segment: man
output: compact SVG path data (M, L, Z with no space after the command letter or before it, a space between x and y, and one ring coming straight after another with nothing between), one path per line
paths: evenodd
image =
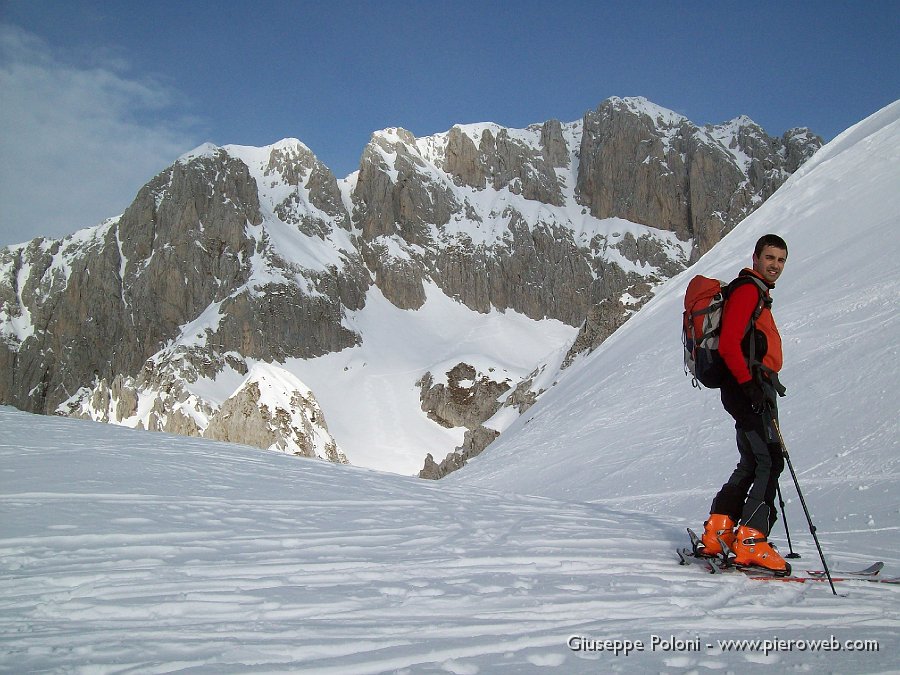
M786 575L791 568L766 539L777 517L775 502L779 477L784 467L784 457L772 421L777 418L777 394L785 394L776 376L782 365L782 344L771 311L770 291L782 273L788 254L786 242L778 235L768 234L757 241L752 260L754 267L744 269L730 285L722 317L719 350L728 371L720 390L723 407L734 418L740 460L735 470L713 500L702 538L705 553L713 555L722 552L718 537L734 551L736 564L761 566ZM752 320L755 312L759 312L756 321Z

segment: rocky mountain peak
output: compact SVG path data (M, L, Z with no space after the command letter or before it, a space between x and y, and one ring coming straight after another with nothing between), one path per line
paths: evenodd
M639 96L635 97L611 97L605 101L597 109L602 114L612 114L613 112L629 114L641 118L647 118L650 126L659 129L669 129L679 127L684 123L689 122L687 118L680 114L650 101L646 97Z
M264 175L279 178L287 185L294 186L300 185L305 177L312 171L318 161L310 149L296 139L285 139L271 146L270 145L268 160L263 171Z
M516 354L485 358L479 353L499 328L473 329L440 353L409 366L406 344L441 343L400 333L378 343L393 367L372 369L397 392L390 414L403 417L406 408L442 431L437 445L411 433L403 443L417 466L428 451L442 458L463 440L465 457L476 453L551 384L555 371L596 346L647 301L661 282L682 270L757 207L822 144L820 139L801 127L774 139L746 117L705 128L642 97L610 98L574 122L551 120L515 130L495 123L461 124L422 139L399 127L376 131L363 151L358 172L340 182L303 142L291 137L265 147L200 145L148 182L121 216L58 241L40 240L0 250L0 402L36 412L73 414L151 429L200 434L211 428L231 440L240 440L240 416L262 408L267 384L258 378L237 390L254 366L265 365L285 397L247 427L257 443L273 424L299 448L319 431L288 414L294 407L308 411L305 420L329 418L335 441L350 458L360 449L344 443L358 417L376 425L384 402L372 393L353 415L342 408L344 396L327 396L316 409L303 381L328 369L318 364L344 353L349 387L369 387L354 374L367 371L347 354L368 353L373 327L415 311L436 321L436 305L517 327ZM446 385L429 384L426 375L449 373ZM545 333L568 336L550 347L540 337ZM324 446L315 456L340 457ZM294 378L274 377L275 367ZM453 456L440 465L457 466Z
M812 157L823 144L823 139L804 126L788 130L781 138L784 145L785 169L788 173L793 173L804 163Z

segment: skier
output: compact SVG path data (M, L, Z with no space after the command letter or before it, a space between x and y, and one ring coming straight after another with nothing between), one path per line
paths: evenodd
M719 352L728 370L720 390L723 407L735 420L737 444L740 458L736 468L713 500L702 538L704 553L714 555L722 552L718 537L734 551L736 564L761 566L787 575L791 568L766 539L777 517L775 502L779 477L784 467L784 457L772 420L777 418L777 395L785 394L776 376L782 365L781 339L772 315L770 291L782 273L788 254L786 242L777 235L767 234L757 241L752 259L753 267L744 269L729 286L730 292L723 311L719 344ZM754 325L751 318L761 304L762 310ZM753 278L763 281L762 288Z

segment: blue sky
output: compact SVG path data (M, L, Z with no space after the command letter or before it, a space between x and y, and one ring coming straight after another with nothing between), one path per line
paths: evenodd
M373 130L400 125L420 137L447 130L454 124L490 121L517 128L552 118L573 122L609 96L643 96L700 124L721 122L745 113L775 136L794 126L807 126L827 140L900 96L900 3L895 0L796 2L533 1L375 2L157 1L0 0L0 246L42 235L58 237L122 212L146 180L200 143L263 145L297 136L341 178L354 171Z

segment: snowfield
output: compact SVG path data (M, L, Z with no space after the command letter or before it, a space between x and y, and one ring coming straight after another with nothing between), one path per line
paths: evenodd
M729 278L748 262L754 241L769 230L783 235L791 248L787 266L775 292L775 315L785 340L787 397L781 403L783 430L827 559L835 571L885 561L884 577L900 575L900 430L897 399L900 284L900 101L837 137L692 269L663 286L653 300L591 356L577 360L530 410L468 466L438 483L243 447L0 408L0 671L12 673L382 673L826 672L896 674L900 647L900 585L838 581L836 597L825 582L756 581L737 573L714 576L677 563L674 548L686 544L685 526L700 527L712 497L737 460L732 429L714 391L695 391L682 373L678 334L683 288L695 272ZM821 566L788 473L782 479L797 571ZM772 537L786 551L782 522Z
M3 522L0 550L0 670L12 673L206 673L257 672L378 673L382 672L519 673L558 667L560 672L711 671L767 672L794 668L810 672L882 672L895 668L900 620L900 587L858 581L839 585L846 597L833 597L826 583L783 583L712 577L696 567L679 567L671 549L679 531L671 519L597 505L487 492L287 456L279 453L62 418L38 417L3 407L0 411ZM718 639L832 640L876 640L879 652L803 652L722 651ZM642 642L646 651L617 654L596 650L604 640ZM673 638L692 644L699 638L700 651L680 651L650 642ZM576 651L568 646L570 638L588 640L594 651ZM805 547L803 559L815 568L814 555Z

